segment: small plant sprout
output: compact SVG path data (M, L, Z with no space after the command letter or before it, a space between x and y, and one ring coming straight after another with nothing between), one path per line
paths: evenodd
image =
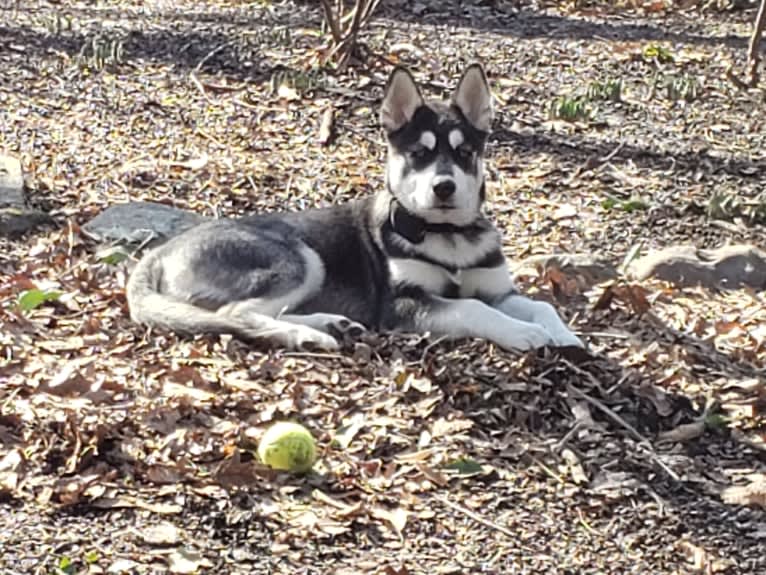
M591 117L591 113L587 105L587 100L582 97L563 96L554 100L549 106L549 114L551 118L571 122L587 120Z
M623 86L622 79L618 78L614 79L609 79L602 82L598 81L593 82L589 85L586 93L588 100L595 101L599 101L597 100L619 102L622 98L622 92Z

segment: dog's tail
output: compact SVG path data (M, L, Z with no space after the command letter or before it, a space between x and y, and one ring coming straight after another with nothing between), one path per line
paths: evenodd
M264 335L261 331L237 318L216 313L162 293L159 288L162 272L160 259L151 251L141 259L131 274L126 287L126 294L131 317L134 322L154 327L158 327L185 335L208 334L212 335L229 334L248 339L255 339Z

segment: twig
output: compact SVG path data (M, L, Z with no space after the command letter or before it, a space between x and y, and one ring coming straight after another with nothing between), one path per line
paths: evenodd
M629 432L646 450L652 460L659 466L675 481L680 482L680 477L662 461L653 450L648 440L644 437L631 425L611 409L601 402L569 384L568 390L576 394L601 411Z
M608 162L621 151L624 146L624 142L621 141L610 153L600 159L600 163L604 163Z
M753 31L749 40L747 53L748 65L747 75L745 80L740 79L734 71L733 66L729 66L726 71L726 77L730 81L737 87L744 90L757 87L760 79L758 69L760 62L759 46L763 31L766 26L766 0L761 0L753 27Z
M384 143L380 140L374 138L355 128L352 124L345 122L338 123L345 129L350 132L367 141L377 147L383 147Z
M203 85L196 76L194 72L190 73L190 78L192 82L199 91L203 97L209 104L213 105L215 103L211 99L207 94Z
M210 59L219 52L225 48L232 44L232 42L225 42L212 50L201 59L194 69L194 72L199 72L202 66Z
M531 548L518 543L518 534L509 529L479 515L468 508L452 502L443 496L436 495L435 498L440 502L450 508L463 514L477 522L487 527L494 529L510 538L515 539L517 547L518 547L528 552L534 552Z
M530 454L526 455L543 471L552 479L556 481L562 485L565 481L558 475L548 466L545 464L538 458Z
M589 331L578 331L573 332L579 336L587 336L599 338L624 339L628 339L632 336L630 334L614 333L609 332Z
M325 20L329 27L335 43L340 43L341 39L342 39L340 30L333 11L333 8L328 0L321 0L322 7L325 15Z
M760 62L759 46L763 30L766 25L766 0L761 0L760 6L755 20L753 32L749 41L748 50L748 63L749 67L748 74L748 81L751 88L757 86L759 79L758 67Z

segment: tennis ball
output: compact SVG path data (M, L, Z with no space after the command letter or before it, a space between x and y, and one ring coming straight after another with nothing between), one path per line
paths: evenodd
M259 444L258 455L263 462L274 469L302 473L309 471L312 467L316 457L316 449L314 440L310 432L300 424L285 421L276 423L267 429Z

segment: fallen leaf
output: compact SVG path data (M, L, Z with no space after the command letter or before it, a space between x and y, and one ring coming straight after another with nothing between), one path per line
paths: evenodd
M175 545L181 540L181 532L174 524L167 522L162 523L148 527L139 532L139 537L147 544L160 546L165 545Z
M471 420L463 418L447 419L442 417L436 420L431 426L431 434L432 438L436 438L444 436L451 436L470 429L474 427L474 422Z
M334 123L334 107L327 107L323 113L320 122L319 131L317 140L322 145L328 145L332 139Z
M463 458L448 463L445 467L447 469L456 471L460 476L472 476L484 473L484 467L473 459Z
M194 574L202 567L212 567L212 563L201 555L199 552L187 549L178 549L168 555L168 566L171 573L183 575Z
M682 424L670 430L660 433L657 438L659 442L683 442L700 437L705 431L705 421L697 421L692 423Z
M745 485L732 486L724 489L721 493L723 501L730 504L745 505L756 505L766 508L766 474L754 474L749 477L749 483Z
M400 538L408 520L408 513L400 507L390 510L378 506L371 509L371 514L373 517L387 521L393 528Z
M296 90L286 84L281 84L278 89L277 94L280 98L285 100L292 101L300 99L300 96Z
M111 563L107 569L107 573L114 574L121 574L132 573L136 572L136 568L140 566L140 564L132 560L128 559L118 559Z
M363 413L358 413L353 416L349 422L341 427L339 427L333 437L333 442L338 445L342 449L347 449L364 424L365 419Z

